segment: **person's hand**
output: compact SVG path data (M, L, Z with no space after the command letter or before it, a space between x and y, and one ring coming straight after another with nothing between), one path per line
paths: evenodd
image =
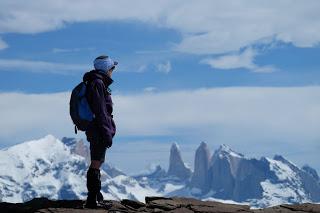
M109 148L112 146L112 141L113 140L109 141L106 143L106 147Z
M112 145L107 145L106 147L107 149L111 148Z

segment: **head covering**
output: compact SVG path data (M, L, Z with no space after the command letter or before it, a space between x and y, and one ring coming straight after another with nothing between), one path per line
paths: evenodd
M94 60L93 64L94 62L94 67L96 70L100 70L101 71L106 72L117 65L118 63L118 62L113 60L108 56L103 55L98 57Z

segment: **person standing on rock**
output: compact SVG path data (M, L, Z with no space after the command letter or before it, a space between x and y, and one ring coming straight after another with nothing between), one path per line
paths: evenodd
M88 193L85 207L90 208L97 208L97 201L103 201L103 196L101 193L100 167L105 160L106 149L111 147L113 138L116 132L116 126L112 116L113 108L113 103L111 97L111 91L108 87L113 83L112 74L115 68L118 63L107 56L103 55L98 57L94 61L94 69L84 74L83 81L87 83L86 97L89 105L94 115L94 118L85 133L88 141L90 142L90 149L91 163L87 173L87 187Z

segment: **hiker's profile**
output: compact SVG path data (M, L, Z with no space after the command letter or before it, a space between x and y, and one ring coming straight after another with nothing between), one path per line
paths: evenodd
M85 207L92 208L97 207L97 201L103 201L103 197L101 193L100 167L105 160L106 149L111 147L113 138L116 132L116 126L113 119L113 104L109 87L113 81L111 77L115 67L118 63L107 56L103 55L96 58L93 63L95 69L85 73L83 77L83 82L78 85L72 92L70 103L70 114L75 125L75 133L77 129L85 131L87 139L90 143L90 149L91 163L87 173L87 188L88 192Z

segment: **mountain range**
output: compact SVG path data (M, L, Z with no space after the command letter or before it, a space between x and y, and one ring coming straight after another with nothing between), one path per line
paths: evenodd
M173 143L170 150L169 167L167 171L158 164L152 172L129 176L123 171L106 163L102 166L102 192L106 200L114 200L129 199L144 202L146 196L178 196L191 197L206 201L219 201L245 204L255 207L267 207L287 203L320 202L320 181L317 172L309 166L299 167L278 154L272 158L261 157L260 159L248 158L241 154L234 151L226 145L222 145L211 154L206 142L201 142L195 153L194 172L183 161L178 143ZM59 140L50 134L42 139L29 141L4 149L0 150L0 202L24 202L36 197L46 197L50 199L86 199L86 173L90 159L90 152L86 142L72 138L63 138Z

